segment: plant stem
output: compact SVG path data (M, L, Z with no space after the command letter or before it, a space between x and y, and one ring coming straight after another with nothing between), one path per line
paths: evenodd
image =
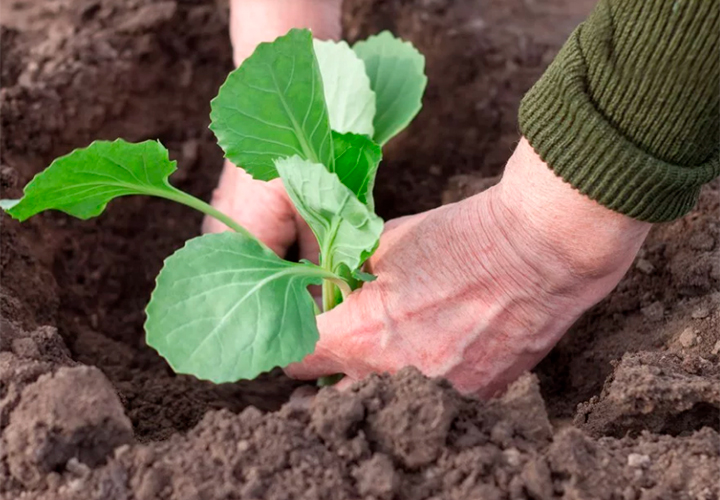
M335 299L335 285L340 289L344 300L352 291L350 287L343 279L337 277L328 277L324 279L322 287L323 307L324 312L328 311L337 306Z
M327 312L335 307L335 286L333 282L328 279L324 279L322 286L322 290L323 312Z
M347 298L348 295L352 293L352 290L346 281L340 278L329 279L333 284L337 285L340 290L342 294L343 299Z

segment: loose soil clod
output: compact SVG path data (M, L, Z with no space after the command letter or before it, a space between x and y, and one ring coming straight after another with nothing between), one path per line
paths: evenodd
M681 356L663 353L640 352L626 355L616 365L612 376L608 381L600 396L591 398L589 402L580 404L573 423L592 435L621 437L628 434L636 435L644 430L660 434L679 435L686 434L692 429L707 427L720 431L720 366L702 357L694 355Z
M298 384L275 372L255 382L217 386L173 373L142 341L143 309L163 258L199 231L199 218L177 205L140 198L118 199L98 221L79 222L58 214L44 214L21 227L1 214L0 270L0 500L313 498L442 499L720 499L720 357L720 182L707 187L696 210L685 219L655 228L632 269L613 294L586 315L532 375L522 377L500 398L486 403L459 396L443 381L429 380L410 368L392 376L371 376L345 394L324 388L313 401L298 396L280 409ZM225 7L211 0L63 0L48 2L11 0L0 5L3 56L1 78L0 187L7 198L53 158L98 137L161 138L179 161L177 184L196 195L208 198L219 174L221 154L208 130L208 103L231 67ZM378 184L379 211L387 217L423 210L489 187L517 139L515 116L519 99L546 66L569 32L591 8L594 0L490 1L480 4L473 0L345 0L345 29L352 40L386 28L412 41L427 55L430 84L424 110L411 129L390 145ZM444 194L436 188L454 175Z
M105 462L108 455L118 446L132 442L133 438L132 426L113 387L99 369L93 367L79 366L72 368L60 368L56 372L43 375L21 392L19 404L12 410L10 421L4 431L3 436L7 449L10 474L28 488L37 488L43 486L49 473L63 471L72 458L89 467L95 467Z

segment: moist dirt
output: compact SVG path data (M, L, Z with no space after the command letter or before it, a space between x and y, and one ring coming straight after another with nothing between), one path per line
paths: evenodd
M82 222L58 213L44 213L21 225L2 214L0 248L0 500L8 499L397 499L719 499L720 488L720 182L706 187L696 210L683 219L654 229L629 273L611 295L585 315L533 373L524 376L499 397L486 403L458 395L445 381L427 379L413 369L369 377L344 394L325 388L312 399L313 388L273 372L251 382L216 385L177 375L143 342L143 311L164 258L199 233L200 216L179 205L139 197L114 200L100 218ZM0 101L0 186L3 198L19 196L21 187L57 156L97 139L162 139L178 162L175 185L208 200L221 168L222 155L208 129L209 102L231 68L226 2L206 0L7 0L0 5L2 63ZM377 187L378 209L385 218L417 212L475 194L495 182L518 137L516 114L520 98L547 66L568 34L592 8L592 0L344 0L345 36L352 41L386 28L412 41L426 54L429 83L424 109L414 124L387 148Z

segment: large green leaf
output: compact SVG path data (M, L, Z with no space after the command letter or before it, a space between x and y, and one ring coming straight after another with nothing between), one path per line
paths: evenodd
M322 80L313 48L310 31L293 29L286 35L278 38L273 42L260 44L252 55L236 70L231 73L220 89L218 96L211 103L211 127L227 158L250 173L255 179L268 180L277 177L274 159L296 155L311 161L331 166L333 159L331 132L324 96Z
M111 200L121 196L139 194L158 196L175 199L183 194L168 184L168 177L176 168L176 162L169 160L168 152L159 142L150 141L134 144L119 139L113 142L97 141L85 148L76 150L65 156L58 158L46 169L35 177L24 189L24 196L19 200L3 200L2 207L13 217L22 221L44 210L55 209L82 219L87 219L100 214Z
M380 147L372 141L369 137L350 133L342 134L332 131L335 156L335 164L333 170L338 176L341 182L346 186L357 196L359 200L367 205L370 211L374 211L373 191L377 170L382 157L382 153Z
M336 174L328 171L323 165L310 162L297 157L276 160L276 167L287 191L299 213L308 223L320 243L322 266L335 272L343 263L352 271L359 268L376 248L383 229L383 221L363 204L350 189L342 184Z
M253 238L242 234L226 232L206 235L193 239L166 260L147 308L146 334L148 343L164 357L176 372L189 374L218 383L255 378L259 373L300 360L313 351L318 338L313 300L306 286L321 283L324 271L309 263L297 264L283 260Z
M376 101L375 94L371 89L364 63L349 46L346 42L324 41L314 39L313 44L322 77L326 104L328 108L331 130L343 133L351 132L358 134L373 135L373 121L376 110Z
M386 31L355 44L353 49L364 62L373 89L376 94L376 104L377 110L374 120L375 132L373 136L376 142L382 145L406 127L422 107L422 98L427 82L424 72L425 60L423 55L414 48L412 44L396 38L390 33Z

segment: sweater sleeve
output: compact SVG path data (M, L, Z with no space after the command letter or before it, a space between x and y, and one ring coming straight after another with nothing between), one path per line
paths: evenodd
M652 222L669 221L684 215L695 206L701 186L720 175L720 2L715 0L601 0L592 14L573 33L545 73L523 99L519 115L520 129L538 154L557 174L577 189L606 207L640 220Z

